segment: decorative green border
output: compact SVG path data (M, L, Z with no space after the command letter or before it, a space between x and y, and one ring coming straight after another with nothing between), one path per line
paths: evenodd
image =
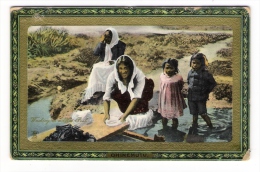
M241 152L218 152L214 153L200 152L173 152L167 153L157 152L153 152L151 157L148 159L163 160L190 160L194 159L199 160L241 160L245 154L249 149L249 78L249 19L250 19L248 11L242 7L209 7L195 8L191 7L187 8L181 7L68 7L61 7L43 8L29 7L27 8L23 8L11 11L11 110L11 154L14 159L108 159L108 153L102 152L75 152L71 151L65 152L31 152L19 151L19 144L18 136L19 128L19 100L18 102L19 94L19 56L18 52L19 46L19 16L32 16L36 15L53 16L57 15L62 16L122 16L159 16L163 17L176 15L177 16L190 16L194 17L199 16L222 17L229 16L240 16L242 21L241 55L242 59L241 60L242 65L241 78L242 89L241 94L241 118L242 122L241 131L241 141L242 143Z

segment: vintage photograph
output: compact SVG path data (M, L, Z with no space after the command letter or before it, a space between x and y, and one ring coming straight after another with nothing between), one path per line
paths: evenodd
M226 26L81 26L33 26L28 28L28 103L27 126L28 138L32 141L94 141L127 142L159 141L172 142L228 142L232 140L232 54L233 31L231 27ZM54 128L54 132L49 131Z
M208 7L196 8L168 7L104 8L100 7L92 8L60 8L28 8L14 9L11 14L12 39L12 156L16 159L52 158L59 159L170 159L210 159L214 160L231 159L242 159L248 151L248 123L249 51L248 37L249 33L249 10L245 7Z

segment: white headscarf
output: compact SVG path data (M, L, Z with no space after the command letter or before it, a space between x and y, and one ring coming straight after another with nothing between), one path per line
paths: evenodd
M117 44L118 44L119 39L117 31L113 28L109 27L111 28L107 28L106 31L109 30L112 32L112 38L110 44L106 44L105 51L104 63L105 62L110 61L112 59L112 55L113 55L111 51L111 47L112 48Z
M142 94L144 88L145 82L145 76L141 70L137 68L134 62L131 58L130 56L126 55L121 55L129 57L133 64L133 72L129 83L127 88L119 78L119 77L116 65L115 66L114 71L114 75L116 82L117 80L119 90L121 91L121 94L125 93L127 89L129 93L131 98L132 99L138 95L139 99ZM135 90L133 90L134 86L134 82L133 81L136 76L138 86L136 86ZM118 59L119 60L121 56L120 56L117 60L115 64L117 64Z

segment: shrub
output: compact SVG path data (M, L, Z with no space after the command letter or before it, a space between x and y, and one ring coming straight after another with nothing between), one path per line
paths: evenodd
M79 33L81 34L76 34L76 36L75 34L76 38L82 38L86 40L90 39L89 38L89 36L85 34Z
M77 47L77 41L75 37L69 35L66 29L56 29L49 27L42 27L40 28L34 32L28 33L28 56L29 58L33 58L38 56L42 57L43 56L52 56L56 54L63 53L65 53Z
M231 101L232 103L232 85L228 84L220 84L218 85L214 88L213 93L217 100L225 99L226 101L230 103Z
M232 63L231 59L230 61L222 61L216 60L209 64L208 68L210 72L214 75L228 76L232 76Z
M231 57L232 55L232 48L223 48L217 51L217 55L221 57Z
M89 48L83 48L79 50L79 54L75 56L74 62L75 61L77 61L85 64L89 67L93 65L95 63L99 62L99 57L93 55L93 49Z

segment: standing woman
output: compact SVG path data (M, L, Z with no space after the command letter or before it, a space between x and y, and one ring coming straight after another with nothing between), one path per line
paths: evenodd
M100 62L93 65L93 68L89 78L88 85L89 86L85 89L83 99L82 97L81 103L85 102L94 96L95 97L99 97L105 90L106 84L106 80L108 76L114 69L114 63L116 59L120 56L124 54L126 46L125 42L120 41L118 35L117 31L113 28L107 28L103 35L102 36L101 40L98 44L94 50L94 55L99 57Z
M126 55L122 55L117 59L115 67L113 72L109 76L107 80L106 89L105 93L103 97L104 103L104 110L105 116L104 121L106 122L107 119L110 119L110 100L112 99L116 101L118 105L121 112L123 113L119 119L122 122L126 121L130 124L128 130L134 130L138 128L146 127L152 125L153 111L148 108L149 102L153 96L153 92L154 84L153 80L147 79L141 70L136 67L134 61L130 57Z

